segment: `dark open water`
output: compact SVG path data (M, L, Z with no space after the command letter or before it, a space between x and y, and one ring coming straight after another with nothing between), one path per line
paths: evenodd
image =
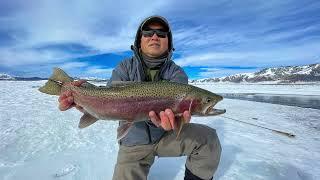
M238 99L252 101L261 102L284 105L301 107L306 108L320 109L320 96L316 95L299 95L279 94L274 94L254 93L223 93L225 94L218 93L221 95L225 98L230 99Z

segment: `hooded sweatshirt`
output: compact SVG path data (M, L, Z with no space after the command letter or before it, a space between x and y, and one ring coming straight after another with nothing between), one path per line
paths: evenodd
M160 16L151 16L142 21L139 27L136 34L134 45L130 46L133 52L133 56L120 62L117 66L113 71L109 84L113 81L134 81L138 82L147 81L159 81L163 80L188 84L188 78L186 74L183 69L174 63L171 59L173 50L172 35L170 27L166 19ZM151 59L141 54L140 49L141 31L144 26L155 21L162 23L168 30L168 52L166 56L159 57L159 59ZM165 131L161 127L157 127L149 120L143 121L134 123L130 129L127 135L119 141L120 145L129 146L139 145L152 144L156 142L164 135ZM156 68L157 72L154 77L150 78L150 69L153 69ZM123 122L119 122L119 126L123 125Z

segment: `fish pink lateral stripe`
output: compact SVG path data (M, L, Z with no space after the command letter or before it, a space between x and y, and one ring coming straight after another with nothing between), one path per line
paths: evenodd
M190 110L192 114L192 112L196 109L197 105L198 107L201 103L202 102L198 99L192 99L194 100L189 99L185 99L181 101L178 106L177 111L177 112L182 113L185 111Z
M161 97L142 97L120 98L104 98L92 96L86 96L78 92L73 91L73 94L75 103L81 106L91 114L95 116L100 119L107 119L122 120L133 121L138 120L140 121L149 119L148 113L153 110L157 113L166 109L167 108L171 108L175 111L177 111L177 108L180 102L177 100L170 97L165 98Z

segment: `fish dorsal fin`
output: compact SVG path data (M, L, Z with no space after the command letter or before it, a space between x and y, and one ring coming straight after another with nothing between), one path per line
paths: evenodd
M131 127L133 123L131 122L125 122L121 124L117 129L117 138L118 142L120 140L128 134L129 130Z
M65 72L61 69L59 68L54 68L53 73L51 77L48 79L51 79L62 82L72 82L73 80L73 78L72 78Z
M81 128L81 129L89 126L96 122L98 119L95 117L87 113L84 113L80 120L78 127Z

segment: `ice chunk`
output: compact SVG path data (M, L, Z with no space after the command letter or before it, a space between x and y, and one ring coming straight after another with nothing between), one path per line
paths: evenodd
M56 178L60 177L65 176L71 173L72 172L77 172L75 171L79 168L77 166L72 164L69 164L67 165L58 172L54 174L54 177L58 177Z

